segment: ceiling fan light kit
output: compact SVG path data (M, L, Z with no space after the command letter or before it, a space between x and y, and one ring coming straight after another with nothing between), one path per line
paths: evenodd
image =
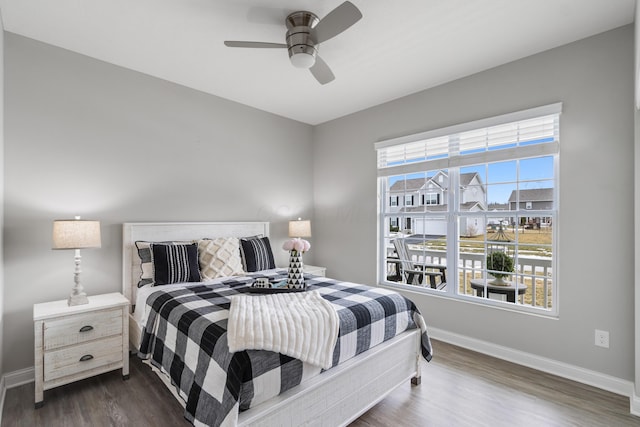
M332 38L346 30L362 18L361 12L351 2L347 1L334 9L321 20L313 13L306 11L297 11L288 15L285 21L286 29L286 44L276 43L244 41L225 41L224 44L228 47L253 48L287 48L290 60L293 66L297 68L309 69L311 73L319 83L324 84L334 81L335 77L329 67L318 54L319 44Z
M286 36L288 51L291 63L297 68L309 69L316 63L317 49L317 42L315 42L312 32L313 27L315 27L319 21L316 15L310 12L304 11L298 11L288 15L286 19L286 25L288 29Z
M308 69L315 65L317 50L310 46L296 46L295 48L289 49L289 54L291 63L297 68Z

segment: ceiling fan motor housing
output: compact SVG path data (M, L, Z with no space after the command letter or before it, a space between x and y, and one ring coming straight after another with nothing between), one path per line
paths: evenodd
M318 17L313 13L305 11L298 11L287 16L286 23L287 28L286 39L289 55L291 62L295 67L302 68L311 68L315 63L317 52L317 44L314 38L312 30L319 21Z

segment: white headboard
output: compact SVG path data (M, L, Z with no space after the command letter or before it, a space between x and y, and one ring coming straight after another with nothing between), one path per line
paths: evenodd
M203 238L230 237L243 237L259 235L269 236L269 222L166 222L162 223L123 223L123 295L130 300L131 304L135 304L135 293L141 272L137 260L137 251L135 245L135 241L178 241L195 240Z

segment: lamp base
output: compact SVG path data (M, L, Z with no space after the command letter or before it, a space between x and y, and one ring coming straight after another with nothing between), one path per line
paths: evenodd
M88 304L89 302L86 293L82 292L82 293L70 295L68 299L68 306L73 306L77 305Z
M85 304L89 303L87 296L80 282L80 275L81 271L80 268L81 258L80 249L75 249L75 262L74 281L75 285L72 289L72 291L68 299L68 306L72 306Z

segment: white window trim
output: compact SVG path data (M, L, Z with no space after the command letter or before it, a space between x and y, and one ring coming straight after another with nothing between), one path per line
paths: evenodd
M556 140L549 143L521 146L488 152L481 152L469 155L449 157L387 167L378 167L378 178L434 170L465 167L463 166L504 161L516 158L520 159L550 155L554 156L554 200L558 202L558 187L559 176L557 156L559 155L559 142ZM560 115L562 111L562 102L548 105L428 131L377 142L374 146L377 151L386 148L478 129L551 115ZM442 296L451 296L457 300L538 315L557 317L559 312L558 261L557 241L558 203L555 207L552 268L553 272L553 304L551 309L543 309L517 304L506 305L487 298L480 301L475 297L455 293L453 289L443 292L424 288L426 293ZM383 236L386 236L384 228L385 221L381 219L381 211L378 211L378 282L390 286L395 286L418 291L411 286L380 280L385 277L386 269L384 260L386 249ZM457 238L447 243L452 246L447 256L447 265L457 265ZM457 233L453 215L448 213L448 236ZM378 188L379 194L384 194L382 182L379 178ZM454 182L449 182L450 188L458 188ZM450 191L452 199L458 191ZM455 200L450 200L451 206L455 206ZM515 217L519 209L512 212Z

